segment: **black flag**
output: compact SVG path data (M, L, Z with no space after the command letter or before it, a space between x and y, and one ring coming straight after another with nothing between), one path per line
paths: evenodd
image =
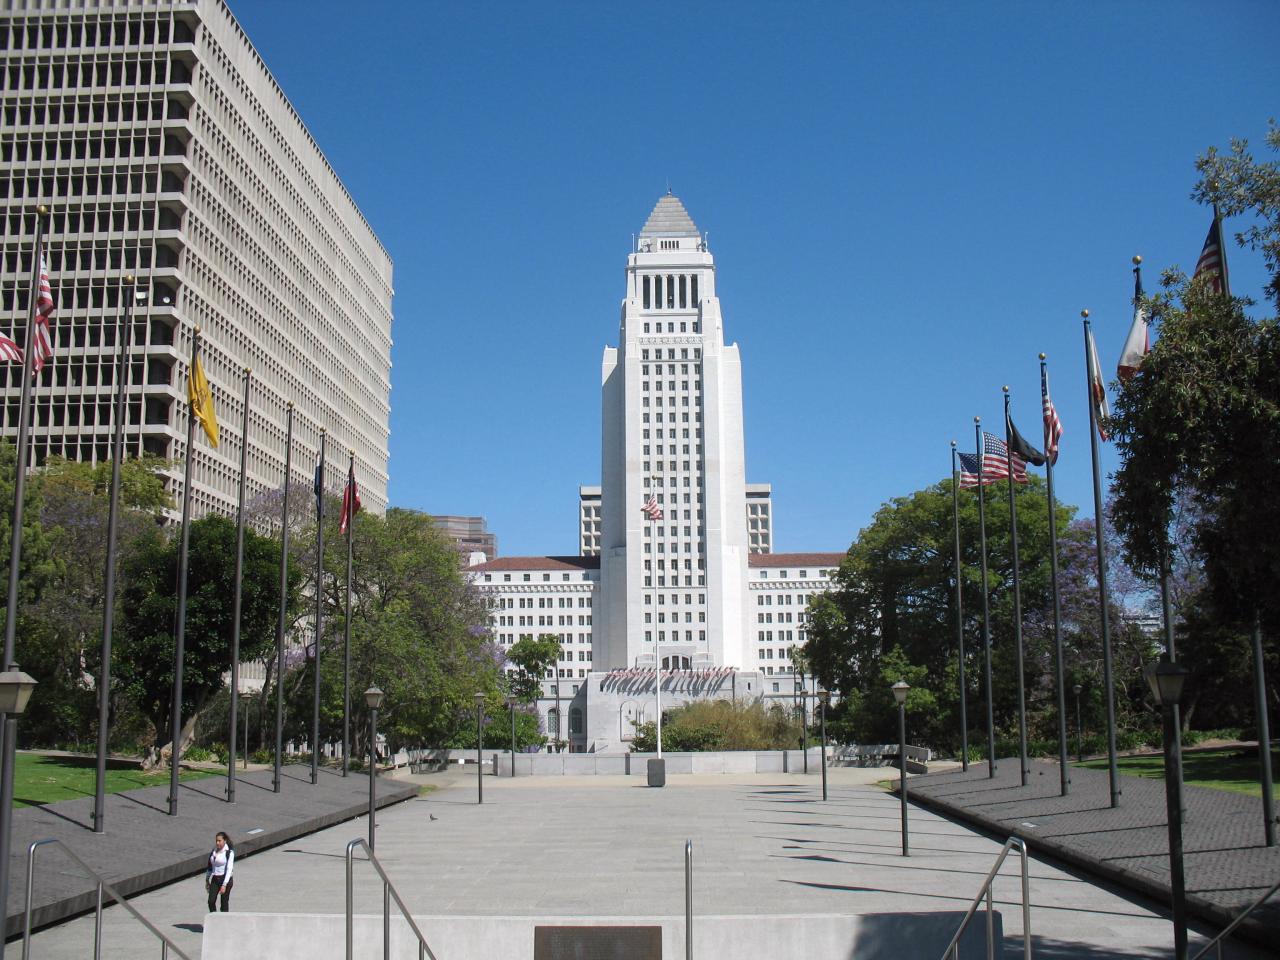
M1029 443L1019 432L1009 416L1006 416L1006 425L1008 442L1010 450L1034 466L1045 465L1045 455Z

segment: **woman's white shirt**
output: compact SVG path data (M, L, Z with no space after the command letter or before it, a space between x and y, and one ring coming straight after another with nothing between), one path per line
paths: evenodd
M219 885L224 885L231 880L233 874L234 850L225 846L221 851L216 849L211 853L209 861L209 872L212 877L219 878L223 882Z

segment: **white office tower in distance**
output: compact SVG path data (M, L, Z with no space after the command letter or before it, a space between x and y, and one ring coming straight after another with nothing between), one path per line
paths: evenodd
M712 253L681 201L669 193L659 199L628 256L617 346L606 347L603 354L601 484L578 487L578 557L504 557L471 567L476 585L490 602L498 647L508 649L519 640L552 633L561 643L561 658L545 679L540 707L548 733L577 750L609 751L625 748L638 724L653 720L659 667L665 708L696 699L774 698L794 706L798 683L790 655L806 641L807 601L825 588L843 553L773 554L772 487L746 483L741 356L736 343L726 343Z
M54 354L33 393L32 465L56 455L96 463L110 458L118 322L125 275L137 276L125 437L129 455L154 454L170 461L169 490L180 503L186 447L188 367L197 326L223 440L215 450L198 435L192 452L194 514L235 514L241 449L247 444L249 496L280 489L284 480L286 410L294 403L294 480L309 483L322 430L328 431L328 487L341 490L352 449L364 507L381 514L387 502L393 263L224 0L158 0L104 3L93 0L24 0L0 10L0 60L4 89L0 152L0 237L8 254L0 268L5 332L21 337L37 203L50 207L45 245L54 300ZM17 436L19 367L0 366L0 436ZM248 436L241 436L244 368L252 368Z
M664 667L702 668L745 664L746 574L749 548L745 512L745 463L742 411L741 360L737 345L725 342L712 253L679 199L669 194L658 201L628 259L618 346L605 348L602 366L602 522L600 552L601 608L597 615L596 668L624 668L652 661L659 646Z

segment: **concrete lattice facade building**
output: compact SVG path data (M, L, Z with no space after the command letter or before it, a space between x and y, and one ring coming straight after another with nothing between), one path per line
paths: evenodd
M138 276L126 435L130 455L152 453L175 462L167 478L175 499L180 498L187 418L185 392L194 329L199 327L223 439L217 451L196 439L192 495L195 514L234 513L238 481L244 368L253 369L247 442L249 496L283 485L286 408L295 405L293 462L297 481L310 476L322 429L329 433L328 484L337 491L345 481L347 450L354 450L364 507L380 514L386 507L393 263L223 0L93 3L82 0L14 0L0 16L0 95L5 118L0 134L0 242L5 250L0 281L4 323L21 342L32 241L30 215L38 202L51 207L46 246L55 301L55 355L34 389L33 465L54 454L92 462L109 459L121 277ZM16 366L0 367L0 435L15 437L19 389Z
M566 700L568 737L573 749L610 750L625 744L636 724L651 718L656 665L664 670L664 703L693 698L761 697L788 700L797 695L791 653L805 642L807 600L826 586L843 553L773 554L772 487L746 483L740 350L725 340L712 253L682 203L670 194L659 199L628 258L618 346L605 348L602 365L602 483L578 488L578 557L513 557L473 566L474 582L492 605L494 637L504 650L522 638L551 633L562 641L562 659L545 678L540 706L548 731L555 733ZM662 520L649 520L642 508L651 496L662 511Z

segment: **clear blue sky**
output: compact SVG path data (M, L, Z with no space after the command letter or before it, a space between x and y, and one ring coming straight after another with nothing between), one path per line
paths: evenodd
M999 431L1002 384L1010 384L1022 432L1038 437L1038 351L1049 353L1054 395L1066 428L1057 480L1063 498L1092 515L1080 308L1091 308L1105 369L1112 370L1131 317L1131 255L1144 255L1148 290L1164 265L1194 266L1211 216L1189 200L1197 153L1243 135L1262 153L1266 121L1280 107L1280 4L1264 2L1174 3L369 3L329 0L231 0L233 10L396 262L390 500L401 507L486 516L504 555L576 552L576 485L599 482L601 347L615 343L629 242L668 183L712 241L727 337L743 349L748 480L773 482L777 551L845 549L882 503L946 476L952 437L971 447L974 414ZM1264 277L1260 256L1231 249L1233 290L1259 299Z

